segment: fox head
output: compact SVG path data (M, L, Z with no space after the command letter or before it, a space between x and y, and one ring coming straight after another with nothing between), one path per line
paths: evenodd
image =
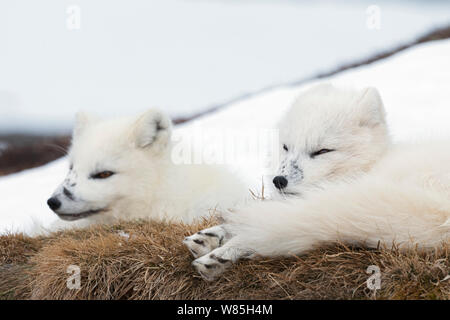
M65 179L47 202L50 208L63 220L75 220L96 215L113 215L118 211L123 211L132 204L135 209L137 203L143 199L151 200L152 194L156 193L159 185L162 181L170 148L171 122L164 114L155 110L150 110L136 118L120 119L101 121L90 115L83 113L77 114L73 132L72 143L68 156L70 163L69 171ZM156 189L149 193L149 187Z
M274 185L282 194L300 194L303 188L315 187L324 182L331 181L363 171L367 171L380 157L384 153L389 141L383 104L378 91L374 88L366 88L362 90L353 90L336 87L330 84L320 84L306 91L298 97L291 108L279 123L280 145L280 164L277 174L273 180Z

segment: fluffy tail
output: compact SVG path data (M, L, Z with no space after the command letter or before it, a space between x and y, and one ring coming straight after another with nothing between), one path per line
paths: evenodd
M236 240L263 256L274 256L298 254L322 244L339 241L344 243L364 245L370 247L377 247L379 243L388 246L395 245L401 248L409 248L417 246L424 249L432 248L450 240L450 198L448 194L431 190L418 185L409 185L378 179L372 177L349 184L342 184L329 187L325 190L309 194L303 199L279 202L263 202L227 216L229 231L236 235Z

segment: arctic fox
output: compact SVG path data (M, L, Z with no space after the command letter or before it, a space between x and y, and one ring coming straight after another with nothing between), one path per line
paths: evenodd
M274 186L284 195L296 195L309 188L319 187L321 183L339 180L344 176L357 175L361 172L368 171L373 165L385 152L390 143L385 117L385 110L377 90L373 88L368 88L360 91L339 87L324 83L315 86L300 95L278 124L280 143L280 164L277 176L273 180Z
M245 198L248 192L243 183L223 167L210 165L176 164L171 159L172 144L171 139L171 122L168 117L156 110L150 110L138 117L106 120L100 121L89 115L82 113L77 114L73 135L72 145L68 155L70 166L67 177L48 200L48 205L61 219L71 221L83 219L81 226L97 222L111 222L117 219L152 218L190 222L197 217L207 215L210 209L226 209L234 206Z
M446 146L449 142L417 145L391 146L378 134L373 135L373 130L380 130L384 123L381 100L376 90L370 88L360 92L344 92L329 86L319 86L301 96L291 112L299 116L286 118L280 125L287 137L296 137L286 144L286 152L295 151L289 168L285 167L280 171L287 182L274 181L281 189L290 187L289 192L301 196L282 201L267 201L254 204L225 217L225 224L204 230L185 239L185 243L197 259L192 264L205 280L213 280L239 259L261 256L285 256L302 253L319 245L340 241L351 244L377 247L380 243L389 246L394 244L401 249L416 247L423 249L430 249L450 240L450 151ZM365 163L359 162L363 170L356 174L344 164L348 161L354 167L361 154L355 149L362 141L365 147L360 149L367 157ZM361 128L366 128L365 139L355 140L361 133ZM309 178L309 173L316 160L318 165ZM303 121L301 116L303 110L309 110L311 114L303 113ZM331 105L335 106L335 114L331 110ZM298 136L293 132L302 132Z

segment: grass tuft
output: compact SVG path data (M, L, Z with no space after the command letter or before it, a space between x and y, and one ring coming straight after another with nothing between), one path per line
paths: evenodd
M148 221L124 222L111 226L97 226L90 229L60 232L47 237L31 238L20 235L7 235L0 237L0 299L450 299L450 264L448 244L429 252L388 250L384 249L370 250L337 244L314 250L305 255L278 259L266 258L238 263L219 280L211 283L204 282L191 267L192 257L182 243L184 237L216 223L213 219L207 219L194 225ZM365 272L370 265L377 265L381 271L381 289L375 292L367 288L366 282L370 275ZM69 290L65 284L70 275L66 272L69 265L77 265L81 271L81 289Z

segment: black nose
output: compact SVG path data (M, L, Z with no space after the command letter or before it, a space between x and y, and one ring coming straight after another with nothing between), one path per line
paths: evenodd
M48 199L47 203L51 210L52 209L53 211L59 209L61 205L61 203L57 198L53 197L49 198L51 199Z
M288 180L283 176L276 176L273 180L273 182L276 188L280 189L280 190L285 188L288 184Z

